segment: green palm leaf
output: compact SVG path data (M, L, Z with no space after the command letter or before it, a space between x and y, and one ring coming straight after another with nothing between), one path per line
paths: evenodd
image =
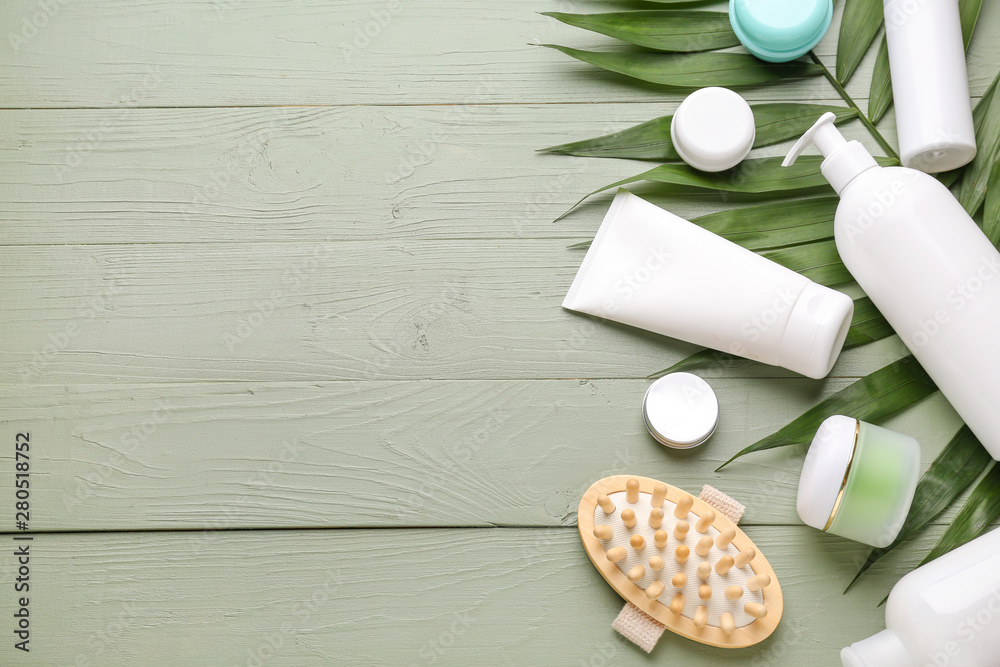
M985 196L985 200L983 230L991 242L996 246L1000 243L1000 162L993 165Z
M554 18L566 24L606 35L639 46L665 52L694 52L731 47L740 43L732 29L727 12L695 10L649 10L596 14L571 14L556 12L543 12L543 15Z
M1000 517L1000 466L994 463L973 490L963 507L928 555L919 563L922 565L954 549L983 534L994 520Z
M607 70L645 81L666 86L682 88L698 88L708 86L737 87L774 83L792 78L815 76L822 74L822 69L814 64L798 61L776 64L766 63L748 54L715 52L682 54L668 54L638 51L595 52L548 44L540 45L554 49L574 58Z
M656 373L649 375L647 379L655 379L671 373L685 371L698 368L703 368L717 362L726 367L730 366L732 361L735 357L731 354L709 348L705 348L689 356L667 368ZM748 364L758 364L760 363L750 360L744 360Z
M769 250L799 244L832 239L834 217L839 200L835 195L763 204L727 209L691 219L693 223L753 251ZM591 242L587 241L569 246L574 249L587 249Z
M759 252L762 256L796 272L819 284L827 286L833 286L851 282L853 278L841 260L834 241L831 239L800 245Z
M558 145L539 150L544 152L587 157L624 158L665 161L679 161L680 157L674 148L670 132L670 127L673 116L667 115L640 124L618 132L591 139ZM799 136L813 124L817 118L827 112L836 113L838 125L857 116L856 110L845 107L813 104L785 103L763 103L752 105L756 126L755 147L767 146Z
M855 72L883 23L883 0L846 0L839 35L836 62L836 77L841 84L846 84Z
M886 37L883 36L876 58L870 86L868 118L876 124L884 115L892 103L892 94L887 42ZM967 50L979 17L982 4L982 0L959 0L959 7L965 47Z
M896 539L886 547L873 549L845 591L849 590L867 570L889 552L922 528L942 512L977 478L992 459L968 427L963 426L942 450L918 482L908 514Z
M558 219L562 218L590 196L614 188L643 181L659 184L669 193L709 191L750 196L787 195L829 192L831 188L819 169L823 156L802 156L793 165L783 168L781 157L746 159L735 168L722 172L711 173L699 171L685 164L666 164L602 187L583 197ZM877 156L877 163L887 166L899 164L896 160Z
M820 403L775 433L762 439L740 451L720 466L717 471L744 455L776 448L810 442L821 423L829 416L843 414L865 421L876 422L899 410L925 398L936 390L935 384L912 356L907 356L859 380Z
M868 116L872 123L878 123L892 104L893 97L887 41L884 36L877 52L871 80L869 96Z
M987 183L994 167L1000 157L1000 95L996 94L997 84L1000 79L1000 74L994 80L987 92L975 107L973 115L975 125L978 153L972 162L966 166L958 196L960 202L970 214L975 214L984 201Z
M832 239L834 218L839 201L838 196L826 196L727 209L695 218L691 221L748 249L756 251Z
M965 49L968 49L977 23L981 12L983 0L959 0L959 8Z
M722 172L711 173L699 171L685 164L666 164L602 187L584 196L557 219L561 219L589 197L606 190L644 181L658 184L671 194L687 192L711 191L752 196L760 196L778 193L801 194L829 190L829 186L818 170L823 158L816 156L808 156L799 159L796 164L786 168L781 167L781 158L766 158L745 160L734 169Z
M844 348L848 349L884 339L895 334L892 328L867 296L854 300L855 309L851 325L845 340Z
M790 167L782 167L782 157L747 159L731 170L712 173L699 171L686 165L662 165L637 175L607 186L603 190L629 183L648 181L670 185L732 193L761 194L784 192L791 193L829 190L829 184L818 169L824 158L820 156L805 156Z

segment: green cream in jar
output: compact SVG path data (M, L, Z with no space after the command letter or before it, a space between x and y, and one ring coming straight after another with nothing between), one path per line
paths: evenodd
M912 437L837 414L823 422L811 444L804 463L798 489L797 509L802 522L821 530L876 547L886 547L897 537L910 507L920 470L920 448Z

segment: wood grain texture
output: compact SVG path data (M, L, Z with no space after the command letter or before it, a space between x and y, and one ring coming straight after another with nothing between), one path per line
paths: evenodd
M591 159L535 153L540 147L615 131L673 111L677 100L652 104L496 105L471 108L358 106L329 108L63 110L0 111L0 232L0 245L270 241L561 238L574 242L591 239L613 194L600 195L563 220L552 223L585 193L649 169L649 162ZM719 195L671 197L658 200L679 215L691 217L718 209L724 201ZM846 125L845 132L878 154L878 147L857 121ZM789 143L755 151L760 156L782 155Z
M566 26L537 12L548 10L583 12L607 11L607 4L596 0L516 0L500 4L486 0L298 0L290 5L286 0L133 0L111 4L95 1L56 2L57 10L51 18L36 20L37 0L13 0L3 4L0 22L6 31L5 67L0 70L0 97L8 107L245 106L296 104L438 104L623 101L662 99L662 88L628 82L620 76L602 72L529 43L555 42L582 48L604 48L614 41ZM981 95L993 77L991 64L1000 60L1000 11L988 2L970 49L970 76L973 93ZM769 99L776 95L808 100L828 95L828 84L818 78L781 86L747 90L752 99ZM861 100L868 94L874 49L852 80L850 92ZM832 68L840 10L836 21L816 50Z
M651 476L697 494L705 482L717 486L748 506L744 524L798 523L794 504L804 447L794 447L751 455L716 474L715 468L741 448L779 428L817 400L845 386L847 381L713 379L722 410L719 428L708 444L688 452L667 451L646 433L639 409L647 380L346 382L297 384L243 383L0 387L0 403L7 407L0 429L0 443L13 443L17 432L31 433L34 472L32 528L47 531L159 529L440 526L573 526L581 496L594 481L614 473ZM887 425L918 436L927 466L961 422L938 394ZM0 469L13 470L13 445L0 447ZM13 497L12 476L0 474L0 495Z
M883 629L883 610L875 606L899 575L932 545L922 538L905 557L875 566L865 586L840 594L866 550L863 546L803 527L751 527L747 532L778 571L785 594L785 615L773 636L754 648L735 650L713 649L666 633L651 656L617 638L610 624L624 604L589 563L574 528L554 529L380 530L148 533L37 535L32 544L31 663L49 665L294 665L298 667L338 665L601 664L834 665L841 647ZM0 579L11 580L13 556L5 548L0 560ZM0 643L0 662L18 664L10 641Z
M940 524L876 566L859 589L840 595L869 549L799 525L793 507L802 447L757 454L716 473L717 464L842 386L903 353L894 338L843 355L831 380L816 382L723 359L704 371L720 397L723 421L710 443L686 455L666 451L646 434L637 411L650 374L684 357L692 346L565 312L558 306L584 254L566 246L592 238L610 198L597 197L557 224L550 223L582 193L646 169L643 163L536 155L533 149L620 129L673 111L684 94L632 82L529 44L544 41L600 50L612 42L539 15L537 11L607 12L602 0L295 0L50 0L10 0L0 5L0 285L0 494L12 499L12 441L18 431L32 432L32 530L32 539L31 655L0 641L0 663L51 665L371 665L565 664L834 665L839 647L883 629L879 599L931 546ZM573 525L580 496L594 479L633 470L693 491L709 481L748 504L746 531L780 574L786 612L775 636L755 649L724 653L667 635L651 658L618 638L609 625L623 604L588 562ZM939 394L886 424L919 437L926 465L956 428L959 420ZM982 95L1000 63L1000 5L987 2L969 54L972 93ZM836 101L824 80L744 91L750 100ZM0 557L0 607L11 622L13 548ZM718 209L718 198L657 200L687 217ZM865 109L873 53L851 81L850 91ZM816 51L832 67L840 8L834 26ZM855 122L847 133L874 147ZM879 126L894 141L891 111Z
M698 349L665 337L562 310L561 303L584 254L556 239L495 242L461 241L163 244L0 247L0 281L5 291L0 332L0 383L262 381L453 378L457 379L647 377ZM903 353L900 341L893 339L846 353L833 370L833 376L858 376L877 369ZM786 370L723 360L705 374L788 376Z

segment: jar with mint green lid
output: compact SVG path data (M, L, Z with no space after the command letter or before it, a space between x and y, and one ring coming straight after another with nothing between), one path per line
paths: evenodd
M824 531L876 547L887 547L898 534L909 510L920 471L920 451L918 443L912 437L841 415L826 419L816 433L806 456L798 486L797 511L804 523Z
M758 58L771 62L787 62L803 56L819 43L830 26L833 14L833 0L730 0L729 15L733 30L745 48Z

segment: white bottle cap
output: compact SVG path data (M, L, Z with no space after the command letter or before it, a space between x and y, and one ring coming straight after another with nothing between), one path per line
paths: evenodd
M895 108L895 118L902 165L930 173L952 170L966 164L976 156L976 137L971 105L960 9L956 1L884 0L885 31Z
M854 309L853 301L847 295L818 284L810 282L803 291L794 305L784 332L778 354L778 365L815 379L821 379L829 374L841 351L849 329Z
M755 139L755 123L751 107L740 95L728 89L717 87L707 87L694 92L685 99L674 114L671 124L671 136L674 147L683 160L693 168L708 172L719 172L736 166L749 154Z
M855 643L841 650L841 659L844 667L914 667L917 663L913 661L899 637L892 631L887 629L861 641Z
M808 144L813 142L826 158L821 165L821 172L838 194L858 175L866 170L879 165L864 146L855 140L848 142L835 126L836 114L829 112L823 115L794 145L781 166L789 166L794 163Z
M651 435L662 444L672 448L685 449L700 445L714 433L719 417L719 405L716 395L707 382L694 374L679 372L667 375L654 382L648 389L643 399L642 410L644 421Z
M859 428L858 420L841 415L828 417L820 426L809 448L803 466L799 482L797 498L797 512L804 523L820 530L827 530L843 485L848 466L852 459Z

